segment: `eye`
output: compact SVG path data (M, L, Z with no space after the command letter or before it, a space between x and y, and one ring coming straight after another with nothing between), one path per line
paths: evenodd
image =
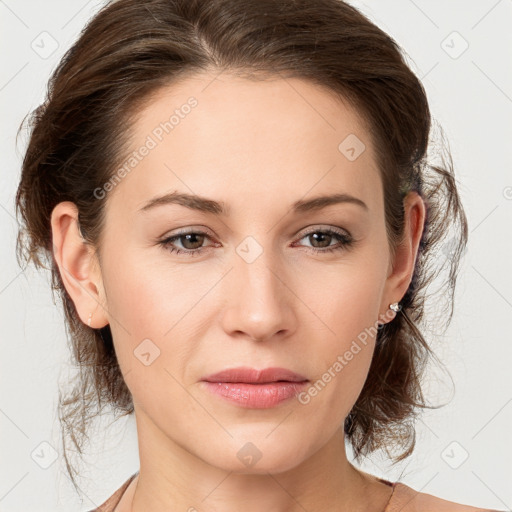
M310 249L317 253L323 253L343 250L349 247L353 244L353 238L347 233L330 228L327 229L316 229L305 234L300 240L307 238L308 240L313 241ZM332 240L338 240L338 244L331 245ZM319 247L315 247L314 243L319 245Z
M208 247L200 247L206 238L210 239L210 237L207 233L200 231L189 231L187 232L183 232L167 238L166 238L158 243L171 253L182 254L187 254L191 256L199 255ZM183 249L174 247L176 241L180 242L183 248Z

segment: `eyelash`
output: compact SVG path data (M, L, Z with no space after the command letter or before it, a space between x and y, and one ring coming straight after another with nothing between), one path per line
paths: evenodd
M340 245L329 247L323 249L313 248L307 248L315 253L329 253L347 249L347 248L351 247L354 241L351 236L333 229L329 228L327 229L316 229L305 234L298 240L300 240L316 233L320 233L334 236L336 238L340 241ZM202 231L186 231L161 240L158 244L171 253L182 254L187 254L193 257L199 255L210 246L204 247L197 249L186 250L172 247L173 242L189 234L202 235L211 238L208 234Z

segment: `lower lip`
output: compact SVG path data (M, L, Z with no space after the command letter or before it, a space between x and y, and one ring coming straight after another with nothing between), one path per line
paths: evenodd
M260 409L273 407L295 396L307 385L307 381L301 382L293 382L281 381L269 383L256 384L244 383L212 382L202 381L206 388L211 392L242 407Z

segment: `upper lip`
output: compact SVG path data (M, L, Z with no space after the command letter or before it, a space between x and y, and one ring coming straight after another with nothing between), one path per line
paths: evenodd
M203 381L212 382L252 383L267 383L280 381L299 382L307 381L306 377L284 368L275 367L271 367L263 369L256 369L248 367L238 367L236 368L226 369L202 378Z

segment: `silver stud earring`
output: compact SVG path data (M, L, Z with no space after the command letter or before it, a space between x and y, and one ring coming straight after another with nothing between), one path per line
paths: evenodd
M91 325L92 317L92 313L90 313L87 323L90 328Z
M390 304L389 307L392 311L396 312L400 311L401 307L398 302L397 302Z

